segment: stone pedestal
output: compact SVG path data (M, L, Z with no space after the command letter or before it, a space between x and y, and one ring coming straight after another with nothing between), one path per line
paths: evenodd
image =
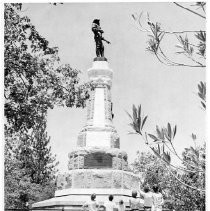
M60 195L61 197L62 193L67 193L69 190L74 189L98 189L96 188L103 189L121 189L119 190L125 189L130 190L135 189L140 185L139 182L139 177L136 175L130 172L121 170L101 169L89 169L85 170L83 169L79 169L77 170L73 170L70 172L63 175L60 175L59 179L57 182L57 187L58 189L55 194L56 196Z
M97 196L97 200L102 204L107 201L110 194L114 194L114 201L117 202L122 198L127 206L129 198L133 189L137 189L140 184L140 179L138 175L136 175L129 171L127 158L127 152L120 150L120 138L112 122L113 116L112 112L111 91L113 72L109 67L107 59L103 58L94 58L93 67L87 70L89 80L93 86L90 94L90 98L87 104L87 120L86 124L79 133L77 143L77 148L71 151L68 156L69 160L68 165L69 170L66 174L58 175L57 182L57 190L54 198L33 204L33 208L66 208L74 210L81 208L85 201L90 199L90 195L94 192Z

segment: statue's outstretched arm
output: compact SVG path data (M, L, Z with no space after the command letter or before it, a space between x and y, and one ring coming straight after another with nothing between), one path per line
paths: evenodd
M103 40L109 44L111 44L109 41L102 37L102 41Z

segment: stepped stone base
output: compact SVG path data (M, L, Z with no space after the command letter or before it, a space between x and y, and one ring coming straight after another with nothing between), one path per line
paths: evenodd
M127 207L133 189L137 189L140 184L141 178L129 171L127 157L127 153L121 150L120 149L120 138L112 122L113 116L112 111L111 90L113 74L113 70L109 68L109 67L106 57L96 57L93 62L93 66L87 70L89 81L93 85L91 90L89 102L87 108L87 124L83 128L79 134L76 149L69 153L68 173L57 176L57 190L54 198L36 203L32 204L33 210L37 209L41 210L58 209L70 210L72 211L81 210L83 204L90 199L91 194L95 193L97 198L95 199L101 204L107 201L110 194L114 195L114 200L117 204L122 199Z
M101 188L108 189L106 188L121 189L131 189L129 190L136 189L140 184L140 178L139 176L127 171L118 170L106 169L79 169L77 170L72 170L67 173L62 175L58 175L57 182L57 187L58 191L60 190L64 190L70 188L83 188L81 189L90 188Z
M127 207L129 206L129 200L131 196L131 190L121 189L67 189L60 191L56 191L55 196L54 198L33 204L33 209L45 210L48 209L60 209L64 208L64 210L70 210L74 211L78 210L82 210L81 208L86 201L90 200L90 198L91 194L95 193L96 194L96 198L99 203L100 204L104 204L108 199L108 197L111 193L114 197L114 201L117 203L122 199ZM143 200L141 200L142 205L143 207Z

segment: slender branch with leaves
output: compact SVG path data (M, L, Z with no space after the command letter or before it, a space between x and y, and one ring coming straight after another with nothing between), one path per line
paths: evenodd
M176 135L177 131L177 126L172 127L170 123L167 124L167 127L162 127L156 126L155 134L149 133L143 131L148 116L142 115L142 109L140 104L137 108L134 104L132 110L133 116L127 112L128 116L130 117L131 121L130 125L134 131L129 134L137 134L141 135L145 142L145 143L162 162L165 163L170 170L169 172L173 172L173 175L176 179L179 176L174 174L174 170L178 173L178 172L199 173L205 174L205 167L201 164L203 164L203 159L199 155L199 149L191 147L190 149L194 159L190 161L181 157L177 152L174 146L174 139ZM172 157L171 159L171 154L177 157L182 162L183 166L176 166L171 163ZM177 180L187 187L192 187L190 188L203 192L206 190L197 187L192 186L179 179Z
M146 50L150 52L155 55L158 61L168 66L173 66L194 67L206 67L205 63L206 55L206 30L197 30L199 29L194 30L172 31L167 30L162 28L160 23L151 21L150 18L149 13L145 13L141 12L140 14L132 14L132 18L133 18L137 25L139 30L148 34L149 39L147 43L148 43ZM167 37L173 35L179 43L174 46L181 50L173 53L184 55L189 61L185 63L177 61L171 59L169 55L166 54L167 50L163 47L164 41ZM202 2L198 2L190 6L196 6L199 10L201 7L203 13L205 14L205 8L206 4ZM184 7L180 4L174 2L174 4L199 16L199 17L206 18L203 16L191 9ZM196 43L192 43L189 39L188 34L192 37L193 34L196 41Z
M139 14L132 14L132 17L137 24L138 28L141 32L147 33L149 38L148 43L146 50L150 52L155 55L159 62L165 65L170 66L186 67L195 68L206 68L205 62L206 58L206 30L193 30L171 31L162 28L160 23L156 22L152 22L148 13L145 15L147 19L143 21L144 13L142 12ZM174 52L176 56L177 55L182 55L189 59L190 63L186 63L180 62L173 60L166 54L166 50L163 47L164 40L168 36L174 36L178 42L175 46L178 50ZM198 95L201 100L202 109L206 110L206 83L201 81L198 85ZM206 2L197 2L193 4L192 3L191 7L195 7L197 10L201 10L204 14L201 18L205 18L205 12ZM196 15L200 17L202 16L195 11L185 7L178 3L174 2L175 5ZM188 35L193 36L194 34L194 39L196 39L196 43L193 43L189 40Z
M174 145L174 141L177 131L177 126L172 126L169 122L166 127L156 126L155 132L151 133L143 131L147 117L138 115L142 113L141 106L135 107L133 104L133 115L131 115L127 112L131 120L130 125L134 131L129 134L137 134L141 136L145 143L153 152L158 162L154 164L149 157L149 164L143 171L145 175L145 181L151 185L154 184L160 184L162 190L169 192L165 196L169 201L165 203L166 207L172 210L198 210L205 211L205 144L202 146L197 145L196 135L192 133L192 139L194 143L194 147L185 148L181 155L178 154ZM167 66L177 67L176 70L187 69L191 70L198 68L199 71L205 70L206 52L206 31L201 28L177 30L169 30L159 23L150 19L149 13L140 12L131 15L139 31L143 33L147 34L148 38L146 50L156 57L159 62ZM201 19L201 21L206 21L206 2L196 2L192 4L171 2L171 4L183 10L183 12L192 16L192 18L196 17ZM198 82L197 86L198 88L197 94L200 100L202 110L206 110L206 83L202 81ZM183 166L173 165L172 159L175 156L182 164ZM143 156L140 156L135 163L137 168L134 170L138 170L141 163ZM144 125L142 123L145 117ZM171 45L170 43L175 43Z

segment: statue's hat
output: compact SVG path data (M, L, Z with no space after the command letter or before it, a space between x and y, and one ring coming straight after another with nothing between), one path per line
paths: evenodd
M94 18L93 23L99 24L100 20L101 19L95 19Z

